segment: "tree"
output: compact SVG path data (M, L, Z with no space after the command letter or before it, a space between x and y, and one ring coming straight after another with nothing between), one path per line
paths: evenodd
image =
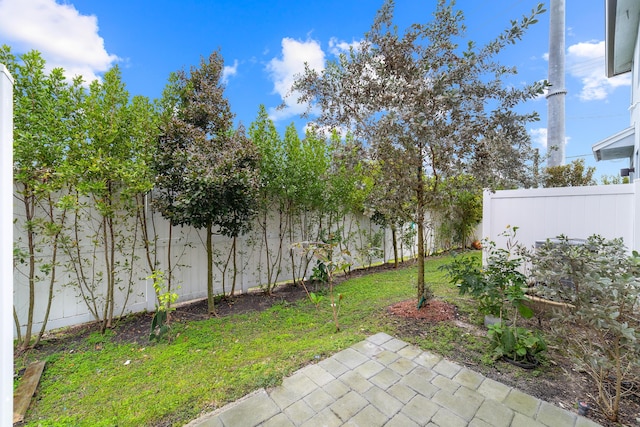
M391 144L379 144L377 148L376 156L372 170L372 175L374 179L374 184L367 203L368 209L374 212L371 220L383 226L387 226L391 229L394 258L394 267L398 268L399 259L398 252L398 230L402 231L405 224L411 222L413 207L411 189L401 184L405 169L395 147Z
M418 226L418 263L417 296L420 301L430 298L424 282L425 231L424 222L426 210L430 202L437 197L442 179L462 173L472 174L483 186L495 187L506 182L521 182L531 155L530 140L524 125L538 116L534 113L520 115L512 110L516 105L541 93L546 83L538 83L518 88L507 85L505 79L517 71L496 62L495 56L507 46L516 42L544 10L541 5L519 21L512 21L511 26L485 46L479 48L471 41L464 49L457 44L464 38L463 15L444 0L438 2L433 21L426 24L412 24L401 36L393 23L393 0L388 0L378 12L371 29L365 36L360 47L340 56L338 61L328 63L321 73L307 67L303 75L298 77L292 89L301 93L299 101L314 105L321 111L318 121L327 126L348 126L356 137L369 141L375 154L382 143L392 144L405 169L397 184L411 189L415 202L414 220Z
M146 98L139 97L130 102L129 94L121 78L121 72L117 66L104 73L102 81L95 80L91 83L79 115L84 131L80 138L74 139L66 154L68 160L70 183L74 189L74 198L69 206L73 209L73 224L65 248L72 261L71 269L75 273L78 289L96 320L101 322L101 330L112 327L113 319L122 316L133 288L135 269L136 251L140 244L138 212L140 208L140 195L146 194L152 188L153 182L149 168L147 145L154 140L154 128L145 126L154 121L154 111ZM119 314L115 314L117 293L123 296Z
M299 137L295 126L292 122L286 129L283 140L285 161L282 172L284 180L283 184L286 194L285 206L288 219L289 241L319 241L324 228L323 218L327 199L327 186L326 179L329 166L328 146L324 137L320 135L317 129L308 128L303 139ZM304 277L312 255L303 253L301 262L297 264L294 248L290 248L291 274L294 283Z
M283 142L278 133L273 122L268 116L265 106L260 104L257 118L250 126L249 135L259 152L260 189L259 194L259 224L261 228L266 268L266 293L270 294L273 287L278 280L281 269L284 240L288 232L288 217L286 213L286 190L285 183L286 179L283 169L286 161ZM270 215L275 209L278 213L278 236L276 248L271 247L268 230Z
M435 206L433 210L437 220L436 226L439 243L446 249L450 249L452 245L462 248L468 247L470 237L474 234L475 229L482 219L482 189L478 187L473 177L468 175L461 175L445 179L441 184L441 191L440 206Z
M78 78L72 82L67 82L61 68L52 69L47 75L45 61L37 51L28 52L17 58L6 45L0 49L0 63L4 63L10 70L15 79L14 92L15 111L14 116L14 162L15 198L22 210L22 214L16 224L24 229L25 241L17 240L14 244L17 272L25 275L28 284L27 319L19 319L14 307L14 313L20 350L25 350L31 345L37 345L46 329L57 279L59 249L62 231L67 219L67 210L59 207L59 201L66 191L65 160L64 152L67 145L77 132L73 118L77 110L81 92L81 82ZM44 295L39 290L46 287L45 308L38 307L38 314L42 313L42 326L33 341L36 318L36 302L40 300L36 295ZM21 322L26 323L25 336L21 335Z
M544 169L543 178L543 187L549 188L554 187L560 187L583 186L596 185L596 181L592 178L595 172L595 167L585 167L585 163L584 159L577 159L566 165L552 166Z
M366 233L361 227L360 221L354 220L356 215L362 215L365 211L365 202L374 185L370 163L365 161L365 155L362 145L348 132L344 138L334 129L330 138L330 163L326 178L327 186L326 209L330 219L329 227L335 227L336 235L340 236L338 247L343 253L352 254L349 244L354 236L358 236L359 244L357 250L360 254L362 265L366 264L366 260L370 258L374 237L372 232ZM353 231L354 222L358 231Z
M192 67L189 74L182 71L173 74L164 95L165 117L154 162L156 173L156 205L162 214L174 225L189 225L206 230L208 311L215 314L213 280L213 231L216 226L222 234L235 238L248 230L252 218L256 211L256 201L259 178L257 169L258 159L256 147L246 136L243 128L233 129L233 115L224 94L224 87L221 82L223 59L219 52L213 52L208 59L202 58L199 68Z

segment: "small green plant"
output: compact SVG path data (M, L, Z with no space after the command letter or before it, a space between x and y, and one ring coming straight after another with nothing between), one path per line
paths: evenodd
M565 340L567 350L577 363L579 368L587 372L597 384L597 403L607 418L614 422L618 420L621 399L633 393L633 381L627 381L638 377L640 362L640 318L637 313L640 308L640 254L634 251L630 257L621 239L608 240L594 234L582 244L577 245L565 236L559 236L553 241L548 241L536 251L532 259L532 271L538 282L537 287L542 295L552 300L571 301L573 307L558 314L554 320L559 336Z
M154 340L159 341L168 333L170 326L170 313L176 309L172 305L178 298L178 294L174 292L170 292L166 287L163 271L155 270L149 278L153 280L153 286L157 296L158 302L157 308L152 320L151 331L149 337L150 341Z
M316 309L319 309L319 307L322 301L325 299L323 295L312 292L310 293L309 294L309 298L312 303L316 306Z
M537 357L539 353L547 350L547 346L545 341L539 332L534 332L524 327L508 326L501 323L498 323L488 326L488 336L491 341L493 359L505 358L515 362L526 362L537 363Z
M327 270L325 264L320 260L316 260L316 265L313 269L310 279L316 286L317 291L317 284L321 284L323 285L327 284L329 279Z
M302 242L294 244L293 246L302 249L303 253L310 254L317 259L318 271L321 271L323 275L326 274L326 282L328 285L330 303L332 310L333 320L337 331L340 330L338 318L341 302L343 298L343 294L334 295L334 273L337 271L343 271L350 267L352 263L350 255L347 250L338 251L338 240L331 235L326 241L318 242ZM318 307L317 296L311 297L312 294L307 291L309 298Z

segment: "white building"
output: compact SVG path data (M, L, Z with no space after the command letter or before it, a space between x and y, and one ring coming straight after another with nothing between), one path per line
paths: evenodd
M606 74L609 78L630 72L632 73L632 82L630 112L630 126L611 136L593 145L592 150L597 161L629 158L628 170L623 169L620 173L624 176L628 175L632 182L639 174L635 169L640 167L640 70L638 66L640 62L639 34L640 12L640 2L636 0L606 0L605 28L606 64Z

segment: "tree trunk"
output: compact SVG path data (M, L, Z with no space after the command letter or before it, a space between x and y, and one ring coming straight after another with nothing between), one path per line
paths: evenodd
M17 334L16 338L18 343L21 343L22 341L21 325L14 305L13 308L13 315L16 328Z
M172 290L172 282L173 270L171 254L172 244L173 225L169 221L169 233L167 245L167 285L167 292L170 294ZM170 309L170 304L169 307Z
M47 304L41 328L34 343L34 347L38 345L44 335L50 314L52 304L54 287L56 280L57 257L59 237L62 229L62 225L65 223L66 211L64 211L61 217L61 228L53 235L52 250L51 271L48 291ZM52 223L54 222L54 203L49 194L48 199L49 218Z
M268 208L264 208L263 217L261 223L263 234L263 238L265 251L266 261L267 277L267 281L266 294L271 296L272 278L272 269L270 256L267 225L268 216Z
M398 269L399 262L398 255L397 234L397 230L395 224L393 224L392 226L391 224L392 240L393 249L394 257L394 268Z
M289 225L290 223L289 230L289 239L290 245L294 243L293 228L293 222L294 222L292 209L291 202L289 204ZM295 264L294 251L292 246L289 250L291 262L291 267L292 281L293 285L296 285L296 277Z
M212 230L212 225L210 222L205 229L207 234L206 238L207 266L207 289L208 309L208 313L215 315L214 295L213 280L213 253Z
M233 236L232 250L233 258L233 273L232 286L230 294L231 297L233 297L235 292L237 277L237 255L236 251L237 247L237 236Z
M26 219L27 236L29 257L29 271L28 275L29 289L29 299L27 321L27 325L23 342L22 341L21 350L26 350L29 346L31 339L33 325L33 321L35 301L35 280L36 282L35 265L36 261L35 256L35 248L33 224L34 216L35 201L29 188L25 184L24 199L24 203Z
M417 226L418 232L418 270L417 293L417 300L420 301L424 296L425 300L427 297L427 293L425 287L425 263L424 240L424 231L423 208L419 202L418 211L418 222Z
M417 298L419 304L423 298L427 299L424 276L425 276L425 264L424 241L424 227L425 205L425 193L423 177L424 174L422 166L419 166L417 172L416 190L417 202L417 207L416 218L418 238L418 263Z
M103 216L102 221L102 226L104 250L104 256L105 268L106 272L107 288L101 322L100 332L104 333L107 327L107 320L110 300L111 290L111 274L109 274L111 268L109 260L109 250L108 241L107 224L107 220L106 216Z

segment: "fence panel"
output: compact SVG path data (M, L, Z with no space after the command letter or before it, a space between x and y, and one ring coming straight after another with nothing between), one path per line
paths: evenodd
M635 224L637 223L637 194L640 181L632 184L578 187L498 191L494 193L485 190L483 201L483 237L494 241L500 246L504 246L506 240L499 235L509 226L518 226L517 240L527 248L534 248L535 242L563 234L570 238L584 239L596 233L608 239L622 238L629 251L637 249Z
M207 269L204 231L188 227L174 227L171 236L171 262L174 266L173 291L179 294L179 302L206 297ZM47 326L48 330L92 321L93 317L81 295L74 272L68 269L69 259L59 250L58 257L58 267L51 311ZM123 289L115 291L115 314L155 310L156 297L150 277L151 272L142 243L139 239L135 251L131 278L132 284L130 292ZM267 282L262 230L256 222L251 232L237 239L237 262L238 268L236 292L241 293L262 285ZM153 248L158 263L157 268L166 272L169 264L169 223L157 213L149 217L148 229L159 237ZM26 265L17 263L15 267L14 290L14 306L23 331L27 317L29 294ZM232 240L222 235L214 235L214 292L221 295L224 265L231 249ZM361 233L365 232L370 235L380 231L380 227L372 223L364 216L346 219L351 240L344 243L353 251L366 246ZM49 274L39 273L36 286L35 327L38 331L43 319L46 306ZM290 248L292 243L309 238L296 229L292 239L287 236L282 245L282 269L277 281L288 281L292 280ZM15 203L14 208L14 246L26 250L25 221L24 215L20 211L20 203ZM390 240L390 231L386 230L380 242L383 251L376 259L354 254L353 259L360 265L392 259L393 255ZM95 247L86 236L81 243L81 253L95 261L90 267L96 271L103 271L104 254L101 247ZM279 227L275 213L269 223L267 233L271 250L279 247ZM224 276L225 292L229 293L232 285L233 267L231 262ZM314 215L306 218L309 235L315 235L319 224L315 223ZM50 247L37 254L41 264L46 264L51 261ZM106 284L100 283L96 290L96 297L100 300L104 299ZM297 277L309 277L315 262L311 261L307 270L298 272ZM301 265L303 255L294 250L294 258L297 265ZM405 246L405 254L410 251ZM92 216L89 210L87 218Z

